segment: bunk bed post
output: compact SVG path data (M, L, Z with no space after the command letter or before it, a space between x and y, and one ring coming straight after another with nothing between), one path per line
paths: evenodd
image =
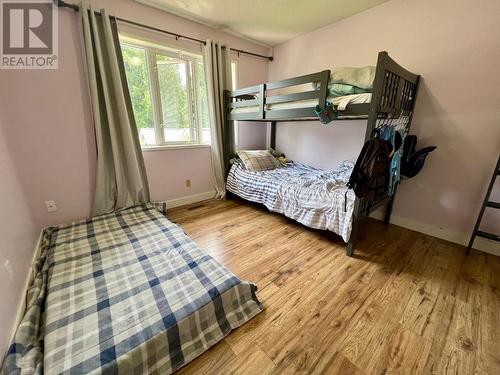
M387 51L379 52L378 57L375 76L374 80L372 97L370 105L364 142L366 142L373 137L373 133L376 127L377 120L380 107L380 102L383 90L383 87L385 79L386 63L388 55Z
M378 58L376 67L376 71L374 80L372 98L369 111L365 134L364 143L371 139L377 123L380 101L382 93L382 87L384 83L386 66L386 60L388 56L387 52L383 51L378 54ZM348 243L346 252L348 256L353 256L355 243L357 238L359 222L362 215L362 209L360 200L356 196L353 210L351 235Z
M265 119L265 100L266 84L261 84L259 88L259 94L258 92L259 102L259 116L261 119Z
M234 136L234 120L226 120L225 122L226 126L225 133L226 133L228 137L227 152L225 152L224 158L225 168L225 172L226 176L228 175L230 168L230 161L233 156L235 152L234 141L235 143ZM232 141L232 144L228 143Z
M409 132L414 111L415 103L421 77L407 71L392 60L386 51L381 51L378 56L372 96L365 135L365 142L372 138L379 118L391 120L401 118L402 113L407 113L407 121L403 120L404 126L407 133ZM353 222L350 240L347 246L347 255L352 256L354 252L354 245L357 237L359 221L362 216L368 216L372 210L385 201L387 202L384 218L386 225L390 222L395 197L397 190L397 184L391 197L376 203L375 206L369 205L366 207L362 207L361 202L356 197L353 213Z
M271 121L270 136L270 147L274 149L275 149L276 145L276 121Z
M225 170L225 175L227 178L230 168L230 160L234 151L234 140L232 136L234 127L234 120L231 120L229 117L225 116L222 119L224 140L223 151L224 149L223 155ZM231 90L224 90L224 109L227 109L230 102L232 102L231 94Z
M395 197L397 189L397 185L394 190L394 192L387 205L384 217L384 223L389 225L391 216Z
M351 233L347 246L346 255L352 257L354 253L354 247L357 239L358 229L361 211L361 206L359 198L356 197L354 203L353 213L352 220L352 224Z

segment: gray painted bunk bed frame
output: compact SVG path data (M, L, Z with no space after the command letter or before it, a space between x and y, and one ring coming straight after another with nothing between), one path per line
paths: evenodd
M318 120L315 114L315 107L280 109L267 109L265 105L279 103L289 103L302 100L318 99L322 109L326 105L330 75L330 69L319 72L288 79L277 81L225 92L227 114L225 124L224 134L229 134L234 130L233 121L250 121L271 123L271 133L270 146L275 148L276 138L276 123L281 122ZM336 111L336 120L351 119L367 119L365 142L374 136L379 128L389 125L409 132L419 84L420 76L406 70L389 57L388 52L381 51L378 57L372 95L370 103L350 104L342 111ZM359 221L386 203L385 222L389 224L395 194L374 202L368 202L355 197L351 236L347 246L347 255L352 256L358 233ZM317 89L284 95L267 95L269 91L286 88L315 82ZM234 150L230 149L224 153L226 170L227 174L230 167L230 159L234 154ZM242 113L231 113L234 108L256 107L258 110Z

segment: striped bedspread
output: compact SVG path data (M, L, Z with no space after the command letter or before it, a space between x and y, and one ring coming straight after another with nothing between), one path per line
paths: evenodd
M4 362L4 373L18 373L22 367L24 373L41 372L42 362L44 374L122 373L131 374L169 374L187 363L219 341L233 329L243 324L261 311L263 307L255 296L256 287L252 284L242 281L199 248L183 231L152 206L140 206L65 226L54 227L45 231L42 255L32 290L35 296ZM46 323L41 325L41 316Z
M344 161L334 170L322 170L302 164L290 162L283 167L272 170L260 172L253 172L246 170L243 164L235 158L227 179L227 190L247 200L263 204L271 211L280 213L310 227L334 232L340 235L346 243L349 240L352 226L352 217L355 195L346 186L354 165L351 161Z

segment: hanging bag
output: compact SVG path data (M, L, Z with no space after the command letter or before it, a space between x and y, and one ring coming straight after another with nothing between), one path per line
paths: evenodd
M390 173L392 146L389 142L378 137L374 137L365 143L357 160L350 177L347 186L353 190L357 197L369 202L373 202L386 197L387 195Z
M424 165L427 156L438 147L434 146L429 146L417 151L416 152L417 136L413 135L409 135L405 137L403 149L403 156L401 162L401 174L409 178L416 176L420 172Z
M316 106L315 111L316 114L321 123L325 124L325 125L333 121L337 118L336 114L336 110L331 102L327 102L325 108L321 109L322 108L318 105Z

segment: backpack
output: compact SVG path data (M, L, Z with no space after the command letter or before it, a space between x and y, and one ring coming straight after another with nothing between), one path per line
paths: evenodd
M347 186L352 189L358 198L365 200L369 202L373 202L386 197L388 192L388 187L390 176L390 171L392 147L391 143L380 138L374 137L366 142L362 149L354 167L349 180Z

